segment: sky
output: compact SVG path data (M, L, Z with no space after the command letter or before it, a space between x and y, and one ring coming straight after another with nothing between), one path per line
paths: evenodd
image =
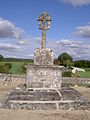
M74 60L90 60L90 0L0 0L0 54L4 56L6 59L6 57L19 58L25 58L25 59L34 57L34 52L36 48L41 48L41 40L42 32L39 28L38 22L37 20L38 16L45 12L50 15L52 20L51 22L50 29L46 31L47 41L47 48L51 48L52 49L54 53L54 57L57 58L61 53L66 52L72 56Z

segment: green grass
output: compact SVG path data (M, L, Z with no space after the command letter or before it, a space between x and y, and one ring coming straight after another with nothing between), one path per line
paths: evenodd
M21 73L22 69L21 71L22 62L12 62L12 68L10 70L11 73L14 74L21 74L22 72Z
M86 71L84 72L78 71L79 72L77 72L79 76L80 74L80 77L90 78L90 71Z
M22 66L24 63L28 64L32 64L34 63L26 62L7 62L13 64L12 65L12 68L10 69L10 73L15 74L24 74L26 73L22 70ZM81 76L86 78L90 78L90 68L85 68L85 72L78 71L77 73ZM66 77L70 77L71 75L71 70L62 74L64 75L62 76ZM0 64L2 64L7 63L3 61L4 62L0 62Z
M90 68L85 68L85 72L77 71L78 76L84 78L90 78ZM72 76L72 72L70 75L71 70L67 71L69 72L61 72L63 73L63 77L71 77ZM84 69L84 68L83 67L83 69Z
M0 64L9 63L13 64L12 65L12 67L9 72L13 74L25 74L25 73L22 68L22 64L23 66L24 62L0 62ZM24 63L31 64L33 63L27 62Z

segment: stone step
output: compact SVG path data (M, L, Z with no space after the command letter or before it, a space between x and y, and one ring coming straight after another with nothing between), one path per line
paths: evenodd
M63 100L74 100L72 101L77 100L81 100L85 101L86 99L77 91L73 89L71 90L59 90L60 94L61 93Z
M37 91L39 92L25 92L27 93L23 92L25 93L22 92L18 93L20 92L15 93L17 92L14 93L14 92L10 95L9 96L9 100L28 100L32 101L30 100L35 101L35 100L38 101L52 101L61 100L61 98L57 92L47 92L43 91L45 92L41 92Z
M8 102L9 103L4 106L3 107L3 108L16 109L20 109L35 110L54 110L58 109L63 110L90 110L90 102L80 101L66 101L68 100L64 101L16 101L12 100Z

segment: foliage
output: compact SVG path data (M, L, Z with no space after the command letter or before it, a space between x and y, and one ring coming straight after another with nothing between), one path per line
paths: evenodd
M25 74L26 72L26 68L25 67L26 63L22 63L20 70L21 75L22 74Z
M60 61L56 58L55 60L54 58L54 64L56 65L60 65Z
M35 61L32 59L26 59L14 58L4 58L4 61L9 62L28 62L33 63Z
M0 73L4 73L8 74L10 69L11 69L12 65L11 63L2 63L4 64L0 64Z
M5 66L2 64L0 64L0 73L5 73Z
M5 69L5 73L8 74L10 69L11 69L12 65L11 63L5 63L4 65Z
M61 65L64 65L65 67L69 67L73 65L73 58L67 53L62 53L62 54L58 56L58 60L60 61Z
M4 58L1 54L0 56L0 61L3 61L4 59Z
M62 72L62 77L71 77L72 75L71 71L67 71L69 72Z
M78 61L74 61L74 65L75 67L79 67L90 68L90 61L88 60L76 60Z

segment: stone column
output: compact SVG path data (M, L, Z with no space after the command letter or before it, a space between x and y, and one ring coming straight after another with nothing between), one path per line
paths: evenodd
M42 48L45 49L46 47L46 30L43 29L42 32Z

